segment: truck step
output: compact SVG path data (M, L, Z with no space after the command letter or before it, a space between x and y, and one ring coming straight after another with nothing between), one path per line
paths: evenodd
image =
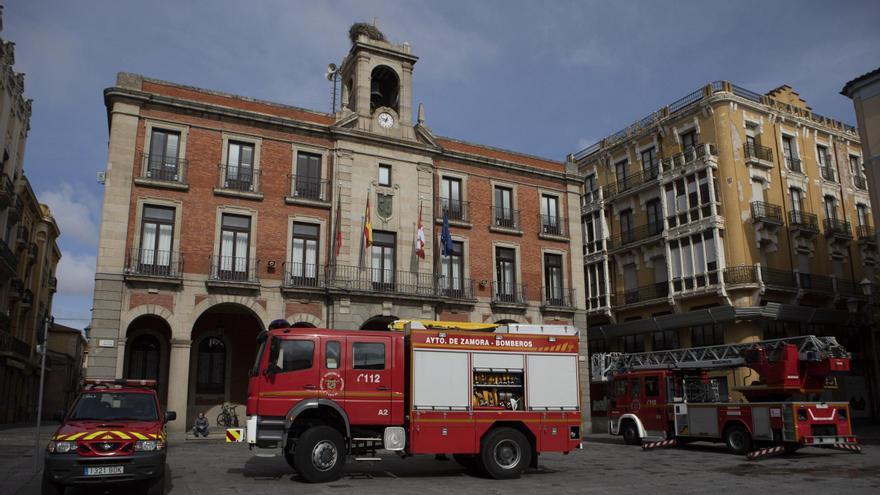
M381 461L382 459L378 457L355 457L354 460L360 462L368 462Z

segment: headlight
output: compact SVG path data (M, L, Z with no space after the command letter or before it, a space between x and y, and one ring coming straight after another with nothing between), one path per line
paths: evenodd
M135 451L153 451L157 450L157 442L154 440L142 440L136 442L135 447Z
M76 450L75 442L57 441L50 441L47 447L48 452L53 453L66 453Z

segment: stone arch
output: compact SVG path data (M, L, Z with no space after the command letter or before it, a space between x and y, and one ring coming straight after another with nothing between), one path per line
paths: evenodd
M388 325L399 318L395 316L381 315L376 315L364 321L359 328L361 330L388 330L387 324Z
M171 322L174 316L172 312L163 306L154 304L142 304L123 313L120 320L119 334L118 339L125 339L129 327L134 321L143 316L149 315L161 318L171 328Z
M294 313L289 315L285 318L292 326L300 322L309 324L317 328L325 328L323 321L319 318L311 314L305 313Z
M399 112L400 77L395 70L388 66L379 64L372 69L370 77L370 92L371 112L381 107L392 108L395 112Z
M127 325L121 328L120 332L125 332L119 340L119 348L122 359L117 360L117 376L123 378L155 378L158 383L159 401L165 405L167 399L170 359L170 347L173 331L169 321L160 315L148 311L131 319ZM144 371L148 371L144 361L140 361L144 369L132 368L132 359L144 357L139 353L143 350L132 346L142 342L145 337L154 340L158 346L155 365L156 376L143 376ZM131 355L138 350L138 356Z
M523 315L511 314L493 314L492 320L497 324L504 324L512 322L515 323L525 324L529 323Z
M252 297L221 294L214 294L209 296L197 303L193 310L191 321L196 322L208 311L219 305L226 304L231 304L240 306L250 310L259 321L261 326L261 330L265 330L271 320L265 308L261 305ZM192 328L188 328L189 333L188 337L191 337Z

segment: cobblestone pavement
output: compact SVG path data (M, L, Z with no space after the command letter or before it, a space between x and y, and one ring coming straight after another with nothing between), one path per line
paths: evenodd
M730 492L816 493L822 491L849 493L880 493L880 446L868 445L862 455L807 448L795 454L752 462L726 452L720 446L694 443L684 448L650 451L623 445L620 439L602 435L590 435L585 444L585 448L570 455L550 454L541 457L541 469L527 473L521 479L501 482L482 478L466 472L453 461L437 461L429 456L400 460L394 456L384 456L382 461L369 464L350 462L343 479L330 484L312 485L301 482L281 457L254 457L244 444L227 444L213 439L193 441L172 440L168 462L168 489L170 494L248 494L373 493L390 494L505 493L677 493ZM32 472L33 460L29 446L31 435L0 431L0 493L38 494L40 475ZM131 493L130 489L108 491L108 493ZM95 493L82 490L72 493Z

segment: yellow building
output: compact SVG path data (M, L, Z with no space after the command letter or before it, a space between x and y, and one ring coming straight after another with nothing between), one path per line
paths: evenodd
M834 335L854 353L854 373L829 394L836 399L853 401L854 416L869 416L872 409L868 381L876 379L863 308L879 258L857 129L814 113L792 88L783 86L761 95L722 80L704 86L569 158L585 178L582 210L590 350L634 352L719 344L806 334ZM604 411L604 389L593 390L593 413Z

